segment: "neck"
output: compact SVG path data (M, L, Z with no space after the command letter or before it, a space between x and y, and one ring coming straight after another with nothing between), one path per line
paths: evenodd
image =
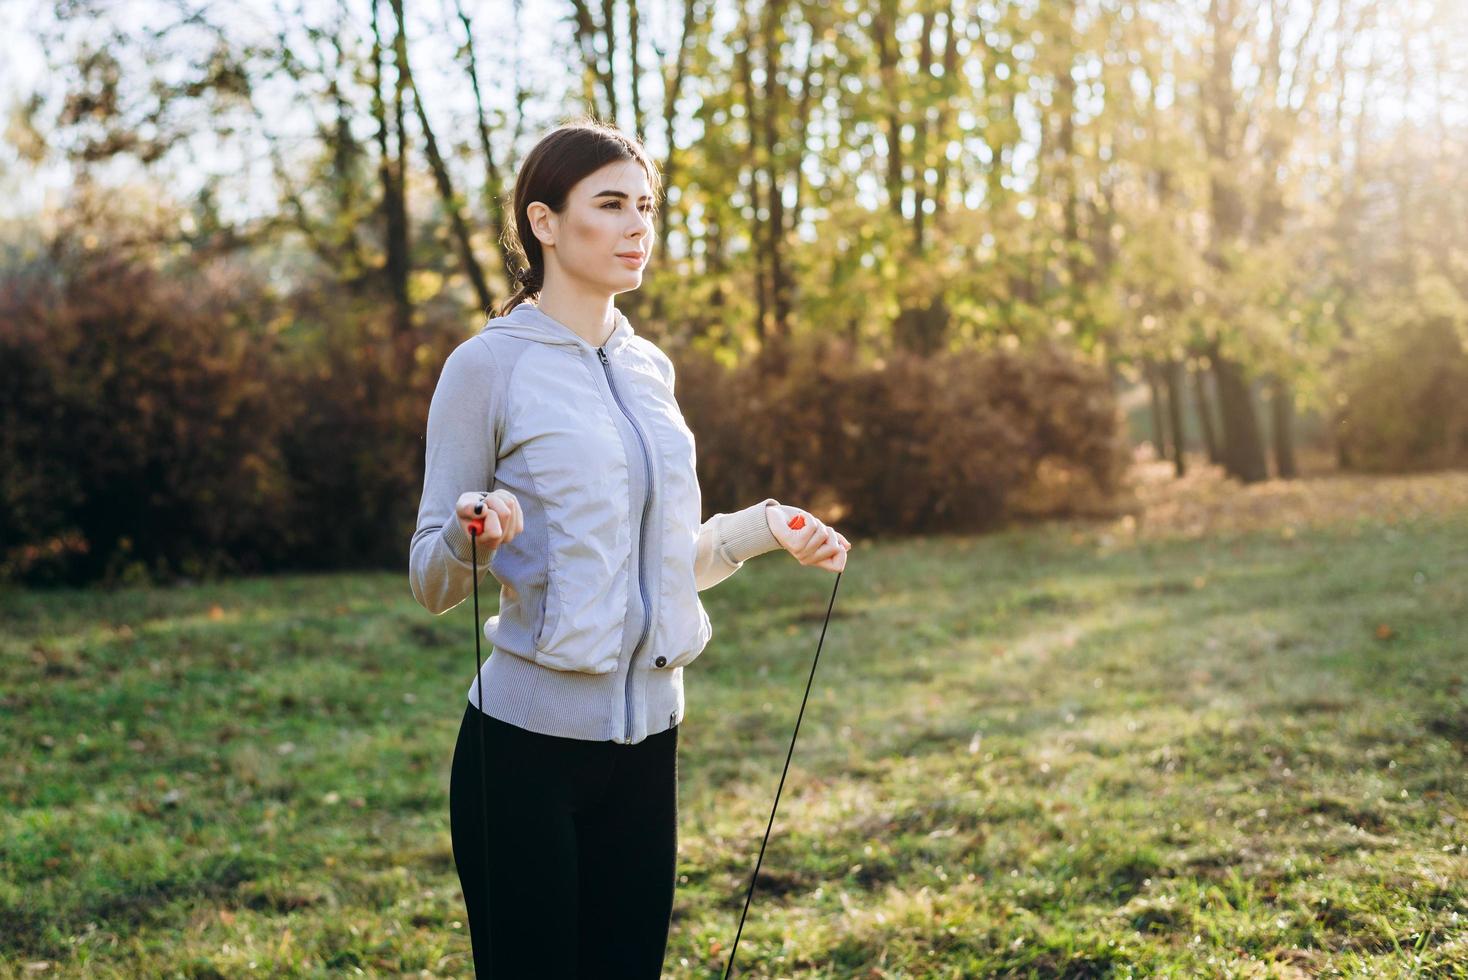
M546 280L535 304L539 310L570 329L593 346L600 346L608 340L616 325L612 295L594 290L588 290L553 274L552 269L547 269Z

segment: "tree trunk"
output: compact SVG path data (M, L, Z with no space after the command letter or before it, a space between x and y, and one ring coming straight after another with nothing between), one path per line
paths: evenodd
M673 55L671 68L663 71L665 94L663 101L663 122L668 144L666 157L663 162L662 171L665 187L673 185L680 177L680 158L676 144L672 137L674 131L677 105L688 69L694 35L700 23L698 17L699 5L693 0L684 0L682 27L677 49ZM658 242L669 242L671 209L660 208L658 217L660 222Z
M802 71L800 99L796 106L793 127L795 134L792 143L794 149L793 158L788 160L786 166L793 188L792 205L787 231L792 236L798 234L804 193L804 161L807 156L809 125L813 105L821 104L821 99L812 97L816 75L828 76L830 72L823 72L818 50L824 22L818 20L811 24L810 48Z
M1180 478L1186 475L1186 461L1185 457L1186 445L1182 423L1182 409L1184 384L1183 365L1179 359L1169 358L1162 373L1166 388L1169 425L1169 429L1172 435L1172 458L1174 462L1176 476Z
M1249 388L1241 366L1222 356L1215 341L1209 353L1217 383L1224 437L1223 466L1228 473L1245 483L1259 482L1268 478L1267 465L1257 417Z
M608 68L604 72L595 41L599 30L585 0L572 0L576 41L582 56L582 98L587 111L598 118L614 122L617 114L616 90ZM607 50L609 57L614 54L613 37L609 28L607 35ZM607 105L602 106L598 97L598 84L606 95Z
M1165 416L1161 402L1160 388L1154 363L1149 358L1144 364L1144 371L1150 398L1150 411L1152 430L1152 441L1158 458L1168 458L1168 451Z
M617 87L615 81L615 53L618 45L614 0L602 0L603 21L601 28L605 38L605 45L607 54L605 72L599 72L608 103L609 115L606 119L615 125L621 125Z
M942 95L938 105L935 126L939 141L937 180L935 192L935 221L941 221L947 210L949 172L956 166L947 158L947 145L949 138L949 121L957 95L958 85L955 79L957 68L957 52L954 23L958 10L958 0L952 0L945 15L945 29L942 54L942 62L944 69L941 85Z
M465 33L464 47L465 69L473 89L476 111L476 124L485 173L482 200L498 243L506 241L506 217L502 200L504 188L503 178L497 165L490 137L489 125L478 76L477 57L473 36L472 22L464 10L460 0L456 0L456 11Z
M898 71L899 56L896 33L899 17L897 0L878 0L871 21L871 35L876 48L878 75L884 96L881 103L886 107L885 128L887 173L886 178L889 208L896 217L903 217L904 181L904 150L902 142L902 118L899 89L902 79Z
M1077 52L1071 49L1070 37L1076 20L1076 0L1067 0L1065 22L1066 36L1055 39L1066 45L1066 60L1056 73L1055 86L1059 124L1057 138L1058 154L1053 162L1060 175L1064 227L1063 250L1064 264L1068 278L1067 287L1076 295L1085 275L1077 246L1081 238L1079 226L1079 195L1075 141L1075 111L1077 84L1072 70ZM1181 445L1175 427L1172 431L1174 445Z
M339 230L343 253L340 265L348 288L355 292L364 284L364 272L368 267L358 232L357 210L361 189L358 184L358 162L363 155L363 149L352 132L351 125L354 109L343 92L340 79L348 70L345 65L346 56L342 35L342 24L339 20L331 37L335 60L327 89L336 111L336 123L332 138L333 170L330 180L334 188L336 213L346 227Z
M468 224L465 219L461 202L453 188L451 175L441 154L419 90L413 80L407 47L406 30L402 0L390 0L397 23L397 37L395 44L400 75L412 92L416 114L425 139L425 150L458 250L462 267L474 290L481 311L488 313L493 305L493 299L481 266L473 250Z
M389 121L383 87L383 46L378 17L379 1L372 0L371 27L373 37L372 56L374 71L372 110L377 123L377 138L379 153L379 176L382 187L382 207L386 229L384 273L387 287L393 301L392 329L394 351L405 355L412 332L412 308L408 293L409 232L406 206L403 164L406 138L403 129L402 95L403 85L401 68L395 90L397 130L397 154L395 159L389 143Z
M1349 407L1336 411L1332 417L1332 437L1336 452L1336 466L1343 471L1350 471L1353 466L1353 458L1348 438L1346 436L1349 416Z
M927 155L932 123L929 106L926 99L919 109L919 117L914 124L913 167L912 186L914 201L912 224L915 257L923 256L926 247L924 206L929 193L926 173L928 165ZM930 8L923 12L919 37L918 77L923 85L928 85L932 77L933 53L931 39L937 11Z
M764 153L765 186L768 191L768 220L766 224L766 251L772 312L771 332L776 336L788 336L792 305L793 285L785 256L785 236L783 155L778 151L778 133L781 127L786 80L781 62L778 36L783 18L784 0L767 0L762 35L762 56L765 80L762 117Z
M1272 384L1272 415L1275 464L1277 476L1282 479L1295 479L1298 475L1294 451L1293 426L1293 407L1292 392L1289 385L1277 377Z
M1210 464L1217 465L1222 462L1222 452L1217 438L1212 403L1207 390L1207 375L1205 371L1194 368L1190 370L1193 379L1198 418Z
M635 0L628 4L628 49L629 65L628 69L631 93L634 134L639 141L647 139L644 114L640 92L640 80L643 74L640 59L640 27L638 6Z
M1210 166L1208 183L1211 226L1206 256L1209 264L1221 277L1233 274L1226 256L1228 248L1236 244L1243 228L1244 206L1240 185L1240 170L1235 159L1239 151L1234 116L1244 108L1233 85L1234 64L1242 35L1238 12L1231 0L1210 0L1207 7L1208 41L1206 59L1200 80L1199 125ZM1210 338L1208 350L1217 387L1223 435L1222 462L1227 473L1247 483L1267 478L1267 467L1260 432L1243 365L1224 358L1219 351L1219 337Z
M762 170L759 164L764 128L759 122L762 108L758 103L752 71L753 22L746 4L742 9L742 25L739 33L742 39L733 54L736 76L743 92L743 103L748 114L751 165L747 172L748 191L756 226L750 230L755 241L763 241L766 233L760 222L759 214L763 208L763 197L760 177ZM756 308L755 327L756 335L762 347L769 333L770 291L767 279L768 265L761 255L751 256L754 274L754 288ZM763 152L768 153L770 148L764 147Z

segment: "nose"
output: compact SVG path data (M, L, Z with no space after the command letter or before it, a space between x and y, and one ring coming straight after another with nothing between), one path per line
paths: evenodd
M624 233L627 248L645 251L649 248L646 242L653 233L653 227L650 215L645 215L639 211L632 226L626 229Z

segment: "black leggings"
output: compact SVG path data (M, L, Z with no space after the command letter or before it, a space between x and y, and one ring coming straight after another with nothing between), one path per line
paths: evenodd
M486 823L481 800L478 708L469 702L460 727L450 774L451 845L466 905L476 976L498 980L575 980L659 980L671 917L677 850L677 727L649 737L635 745L557 737L533 732L486 715L482 717L488 757L488 854L486 860Z

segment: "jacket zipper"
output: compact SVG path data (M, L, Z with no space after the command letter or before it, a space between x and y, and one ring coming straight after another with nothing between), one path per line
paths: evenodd
M650 602L645 589L645 576L643 570L647 522L653 495L653 475L647 445L634 418L621 399L613 380L607 355L603 347L598 347L597 351L614 398L634 429L643 451L647 489L639 532L638 563L638 585L644 608L644 622L641 634L632 652L628 667L624 693L626 715L624 741L630 744L632 723L632 703L631 684L636 657L645 642L651 626L651 615Z

